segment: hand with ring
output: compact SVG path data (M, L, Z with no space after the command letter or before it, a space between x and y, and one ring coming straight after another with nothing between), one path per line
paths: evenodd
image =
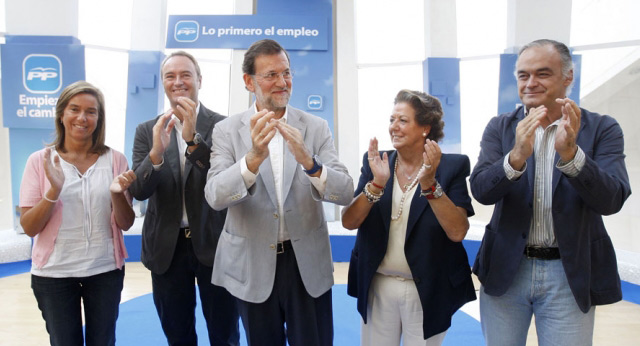
M419 178L420 184L423 189L430 187L436 183L435 175L441 159L442 154L439 145L434 140L427 139L424 146L423 159L423 169Z

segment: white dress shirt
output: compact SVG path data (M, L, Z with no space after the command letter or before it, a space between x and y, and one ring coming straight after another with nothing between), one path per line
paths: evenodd
M268 146L271 163L278 206L279 222L278 241L281 242L290 239L284 220L283 202L284 203L282 194L283 190L284 166L284 156L285 144L282 136L276 129L276 135L273 137ZM246 154L240 161L241 175L248 190L255 182L259 173L253 174L248 168L246 162ZM326 179L327 175L326 170L322 170L320 177L314 177L308 176L309 180L319 193L323 196L326 185ZM288 117L288 107L280 121L286 122ZM255 102L253 106L256 113L258 112Z

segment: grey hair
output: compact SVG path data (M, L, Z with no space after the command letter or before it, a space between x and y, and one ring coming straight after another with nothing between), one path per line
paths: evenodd
M562 75L566 78L571 77L570 72L574 69L574 65L569 48L563 43L554 40L548 39L540 39L531 42L521 47L518 53L518 59L524 51L530 48L535 47L540 47L550 45L559 53L561 58L562 64ZM566 96L569 96L572 90L574 83L575 79L573 79L570 85L566 89ZM517 78L517 71L513 71L516 75Z

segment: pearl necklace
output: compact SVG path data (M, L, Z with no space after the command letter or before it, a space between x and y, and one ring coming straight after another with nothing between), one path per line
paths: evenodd
M421 172L425 169L425 165L422 165L418 171L415 177L411 183L404 185L405 190L402 195L400 202L399 210L395 216L392 215L392 221L396 221L399 220L402 214L405 200L408 195L415 185L416 186ZM397 170L399 158L397 158L395 164L394 170L396 174L396 180L397 178Z

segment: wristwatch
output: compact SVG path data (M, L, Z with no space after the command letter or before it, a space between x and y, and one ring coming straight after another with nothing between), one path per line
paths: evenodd
M186 141L186 143L188 146L192 146L197 145L203 142L202 136L198 133L195 133L192 141Z
M441 186L436 180L436 183L427 189L426 190L422 190L420 194L420 197L425 197L428 199L435 199L439 198L443 195L443 191Z
M322 168L322 163L318 155L314 155L313 158L313 162L314 164L312 168L308 170L304 170L304 172L308 175L312 175Z

